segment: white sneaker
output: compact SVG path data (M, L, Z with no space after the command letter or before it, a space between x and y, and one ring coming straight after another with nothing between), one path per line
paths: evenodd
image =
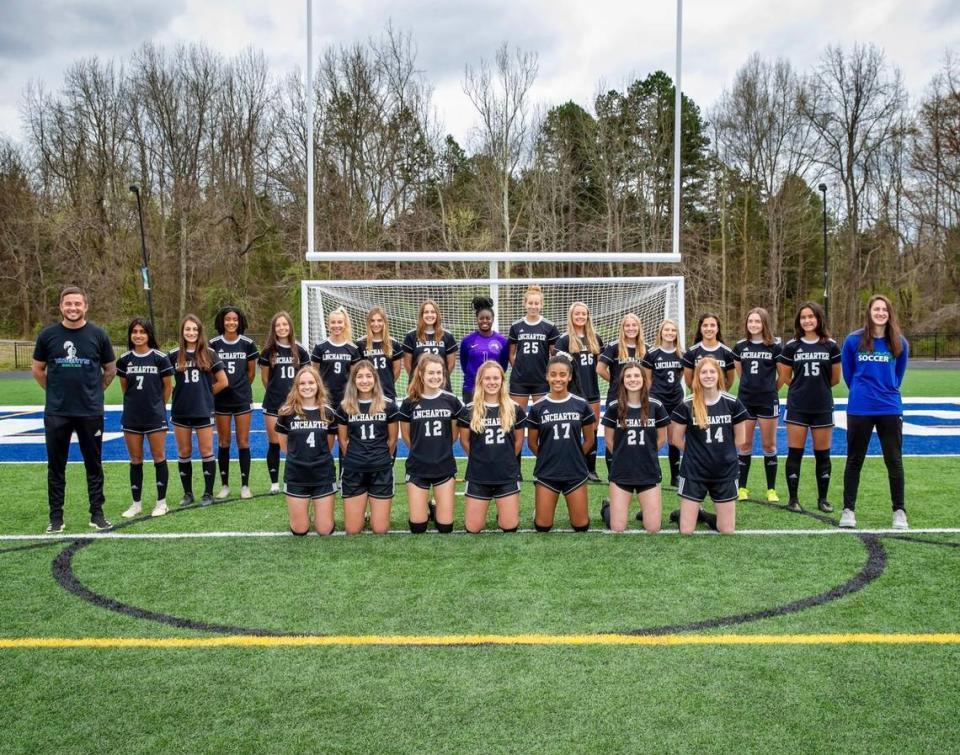
M164 515L169 512L165 500L158 500L151 513L151 517L159 517Z
M230 488L227 486L222 486L218 492L216 498L221 500L230 497Z
M856 528L857 525L854 511L845 507L842 511L839 523L839 528Z
M904 509L899 509L893 511L892 528L900 530L904 530L908 529L908 524L906 515Z
M241 486L240 497L242 499L249 499L253 497L251 489L247 486Z
M132 518L137 516L141 513L142 509L142 504L139 502L134 502L129 508L122 513L122 518Z
M279 483L272 483L269 492L271 495L275 495L280 493L280 488Z

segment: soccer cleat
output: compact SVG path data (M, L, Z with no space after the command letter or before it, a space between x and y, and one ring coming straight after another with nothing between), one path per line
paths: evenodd
M213 504L214 500L213 495L209 493L204 493L201 497L199 503L200 507L205 507Z
M669 517L669 521L675 524L679 524L680 518L680 509L676 509L670 513Z
M825 499L818 499L817 506L820 511L826 513L832 513L834 510L831 504Z
M131 506L122 513L122 518L132 518L137 516L141 513L142 509L142 503L138 501L139 502L134 502Z
M855 513L852 509L844 508L841 513L840 521L838 526L841 528L856 528L857 525L856 520Z
M89 524L90 527L99 531L109 530L113 525L106 519L102 511L92 514Z
M741 486L738 490L738 496L737 501L745 501L749 500L749 490Z
M151 513L151 517L159 517L164 515L168 513L168 508L165 500L158 500Z
M901 509L898 509L893 511L892 526L893 529L904 530L908 529L908 524L905 510Z
M64 521L51 520L48 524L45 530L45 533L50 534L62 533L65 529Z
M240 497L242 499L249 499L253 497L252 491L249 486L241 486Z
M602 501L600 511L600 515L605 527L610 530L610 502L608 498L604 498Z
M230 495L230 488L225 485L221 487L216 496L217 499L222 500L228 498Z
M701 507L698 512L697 521L700 523L706 524L711 530L717 531L717 518L715 514L707 511Z
M786 506L786 510L795 513L803 513L803 509L797 499L791 499Z
M778 503L780 500L778 495L775 489L771 488L767 490L766 498L767 502L774 503Z
M598 483L602 482L601 478L593 471L588 471L588 481L591 483Z
M635 516L636 521L637 521L642 523L643 519L643 515L642 508Z
M280 488L279 483L271 483L269 494L272 495L276 495L280 493Z
M428 500L428 521L436 522L436 503L432 500Z
M180 507L184 507L192 505L195 501L194 497L192 493L185 493L179 504Z

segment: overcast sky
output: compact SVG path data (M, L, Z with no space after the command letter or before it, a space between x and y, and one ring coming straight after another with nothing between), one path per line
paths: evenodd
M446 129L465 143L475 118L461 85L465 63L488 59L503 42L539 54L540 67L533 94L534 102L547 107L573 99L588 109L599 86L622 88L627 82L660 68L673 75L676 5L670 2L618 2L614 0L478 0L463 4L432 0L314 0L314 38L317 51L330 44L348 44L379 36L389 18L398 30L410 32L418 50L418 63L435 90L434 105ZM20 95L29 81L42 81L48 89L59 89L64 69L79 57L123 58L146 41L165 43L200 41L228 55L251 45L263 50L276 76L304 66L306 40L304 0L0 0L0 134L20 138ZM707 111L753 51L769 58L784 56L800 69L811 67L827 45L871 41L884 49L889 60L900 68L912 98L920 96L950 49L960 54L960 0L687 0L684 4L684 48L683 90Z

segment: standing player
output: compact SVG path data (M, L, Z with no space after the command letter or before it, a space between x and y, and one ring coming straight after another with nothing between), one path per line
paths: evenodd
M710 356L717 362L721 370L723 383L720 390L726 390L732 387L735 374L735 358L732 350L723 343L719 317L709 313L701 316L698 322L693 345L683 354L684 378L687 388L692 387L693 372L696 365L703 357Z
M391 505L394 493L393 457L398 433L398 412L395 403L383 393L376 368L368 360L361 360L352 366L344 397L336 412L337 429L340 446L343 450L341 485L344 509L344 527L348 535L363 531L368 501L371 509L370 523L374 533L383 534L389 530Z
M284 466L284 481L290 531L296 536L305 536L310 529L310 503L314 508L314 529L320 535L331 535L335 529L334 512L336 481L333 459L331 454L336 426L332 410L327 403L325 388L316 368L308 364L293 377L294 384L284 403L279 410L276 427L286 458Z
M568 310L567 331L556 341L556 351L570 354L573 361L581 393L589 404L597 421L600 421L600 392L597 371L597 360L603 349L603 342L595 330L589 309L584 302L574 302ZM599 482L600 479L596 472L597 450L596 445L586 453L588 477L591 482Z
M750 310L745 321L745 338L738 341L733 350L739 382L737 395L747 412L745 427L745 442L738 449L739 472L738 489L738 500L746 500L750 497L747 484L751 462L755 427L759 422L766 480L766 501L778 502L779 498L775 489L778 463L777 457L776 436L779 413L779 403L778 392L780 387L777 364L782 348L778 338L774 337L770 316L766 310L758 307Z
M327 319L327 339L315 345L312 351L310 359L317 367L326 388L326 394L331 405L335 407L342 401L346 385L349 378L350 366L360 359L360 354L352 339L352 328L348 314L343 307L337 307L330 312Z
M561 493L565 498L573 531L581 532L589 530L588 494L585 484L588 478L585 454L595 442L596 419L588 403L582 398L570 392L569 387L574 378L573 364L567 355L557 353L548 362L546 376L549 388L548 394L531 406L528 416L528 446L537 458L534 472L535 488L535 527L538 532L548 532L553 527L557 502Z
M404 354L403 359L408 378L412 379L416 367L421 356L425 354L433 354L440 357L445 369L444 389L448 391L452 390L450 376L455 368L458 345L455 337L444 329L442 316L436 302L428 298L420 306L416 328L407 333L402 344Z
M560 334L554 324L541 316L543 302L541 288L538 284L529 285L524 295L525 317L514 322L509 329L508 340L510 345L509 360L512 367L509 382L510 395L521 407L526 408L531 397L535 401L547 393L548 388L545 376L547 363Z
M369 310L366 319L366 337L356 342L360 358L369 360L376 369L384 395L392 401L396 398L396 382L400 377L403 355L402 345L391 337L386 313L381 307L375 306Z
M271 482L270 494L279 494L280 440L275 428L279 409L292 389L295 375L304 366L308 364L310 357L306 351L296 340L292 319L286 311L275 313L271 321L270 330L258 362L265 391L262 407L268 440L266 460Z
M463 408L461 400L451 393L443 390L446 374L444 360L435 354L423 354L419 359L405 399L399 410L400 430L408 451L406 463L406 475L410 530L414 533L426 532L430 515L429 496L431 488L436 502L435 521L437 531L449 534L453 529L456 466L452 448L457 436L456 422Z
M464 409L458 420L460 441L468 457L466 474L465 507L465 527L468 532L477 533L483 530L490 500L496 503L498 525L503 532L516 532L519 525L519 465L517 461L523 442L523 427L526 417L525 411L510 398L503 369L497 361L486 361L476 374L477 386L475 400Z
M603 420L606 446L613 452L609 486L609 502L601 512L607 528L620 533L626 528L630 500L635 493L640 504L644 528L652 534L660 530L662 513L661 492L661 473L657 450L666 442L670 418L662 402L650 396L642 365L633 362L622 369L617 399L607 405Z
M460 363L463 374L462 396L465 403L473 402L476 374L482 364L489 360L497 361L505 371L509 366L509 347L507 338L493 329L494 318L493 299L483 296L475 296L472 302L476 318L476 330L463 338L460 347Z
M221 484L216 498L223 499L230 495L229 474L231 436L231 418L235 424L241 479L241 498L248 499L252 497L249 484L251 462L250 445L250 429L253 407L252 382L254 378L259 352L254 342L244 334L247 328L247 320L243 311L236 307L226 306L217 313L214 325L218 335L211 339L210 346L224 365L228 380L228 387L215 396L215 409L218 445L218 462Z
M856 527L855 510L861 470L873 428L877 431L887 472L893 511L892 528L908 529L904 499L904 477L902 461L902 403L900 389L908 364L909 344L902 334L891 301L883 295L873 295L867 303L864 327L848 335L842 349L842 367L844 379L850 389L847 407L847 439L848 455L844 475L844 503L840 521L840 527Z
M32 362L32 376L45 392L44 425L48 468L47 472L49 517L46 533L58 533L64 530L63 516L66 468L71 436L76 433L84 462L87 484L91 527L100 531L113 526L104 516L103 472L101 455L104 414L103 393L116 373L115 355L106 332L86 319L88 305L85 292L79 287L70 286L61 291L59 303L62 321L43 329L37 337Z
M128 350L117 361L117 371L123 396L122 428L130 462L129 471L132 505L121 514L125 519L140 515L142 508L144 437L148 440L155 469L157 500L150 515L157 517L167 513L166 496L169 474L165 454L165 445L168 426L165 406L171 395L173 368L167 356L159 350L152 324L144 318L135 317L128 326Z
M178 469L184 493L179 506L187 506L194 502L192 474L192 435L196 432L198 449L201 456L205 490L199 503L203 507L213 502L213 488L217 462L213 454L214 395L228 388L228 381L223 364L208 345L200 318L188 313L181 322L178 346L168 354L174 369L175 384L172 395L171 415L178 452Z
M650 395L662 403L669 416L684 400L683 375L683 351L679 341L679 328L674 320L666 319L661 323L656 336L654 346L644 357L642 364L647 382L650 387ZM680 460L680 450L670 442L668 446L668 456L670 468L670 487L676 487L678 483Z
M628 312L621 320L616 341L605 346L600 355L597 365L597 374L609 383L605 402L608 406L612 401L616 400L620 374L626 363L641 362L646 353L645 339L642 324L638 316ZM610 448L605 448L605 462L609 473L612 460Z
M785 419L788 435L788 453L786 471L789 496L787 510L798 513L803 511L798 499L798 492L801 464L809 428L812 437L818 493L817 507L826 514L834 511L827 499L832 469L830 454L834 421L832 387L839 382L841 374L841 354L836 342L830 337L822 308L814 302L805 302L799 309L795 319L795 337L783 347L779 363L780 383L789 385Z
M673 441L683 452L678 491L680 499L680 533L692 534L700 517L701 504L709 494L716 508L716 527L719 532L729 534L735 531L738 468L737 461L737 446L743 443L747 413L739 399L722 390L721 365L712 357L707 356L700 359L693 370L692 394L673 412L671 430Z

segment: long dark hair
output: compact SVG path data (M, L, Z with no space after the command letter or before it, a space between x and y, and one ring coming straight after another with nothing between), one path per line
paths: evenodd
M632 362L625 365L620 373L617 391L618 412L617 421L618 427L622 428L626 427L626 419L629 407L628 400L628 391L624 382L624 377L627 371L635 368L640 369L643 380L640 392L641 414L641 427L645 429L649 415L649 389L644 371L639 362Z
M710 313L704 313L699 319L693 341L694 344L701 342L702 340L701 326L706 319L711 318L717 322L717 332L716 339L719 344L723 342L720 319L717 315ZM679 331L678 333L678 342L679 340Z
M888 311L888 320L884 328L884 335L891 353L897 359L903 351L902 332L891 302L885 295L875 294L867 301L864 328L857 350L863 352L873 352L873 323L870 316L871 308L875 302L882 301L886 304Z
M271 368L276 363L278 342L275 332L275 327L276 323L282 316L288 323L290 332L288 337L290 344L292 361L296 371L299 367L299 351L296 339L293 320L287 311L279 311L272 317L268 334L267 334L262 354L267 356Z
M223 336L225 331L224 324L224 320L227 314L233 313L237 315L238 319L238 327L237 331L238 335L243 335L248 327L248 322L244 313L239 307L228 305L223 307L216 313L214 325L216 331L219 335Z
M206 372L210 371L213 365L208 344L201 319L194 314L186 314L181 322L178 333L179 348L175 367L178 372L186 371L187 364L187 353L188 346L183 334L185 323L194 322L198 328L198 335L194 353L194 364L201 370Z
M815 302L808 301L801 304L798 308L794 324L795 330L794 334L796 339L802 339L804 332L800 324L800 316L803 309L810 309L815 316L817 321L816 334L821 342L831 337L826 322L826 317L823 308Z
M129 324L127 332L127 345L129 350L133 351L135 347L132 341L131 336L134 327L139 326L147 333L148 340L147 344L149 348L160 350L156 339L154 327L150 321L143 317L138 316L133 318Z

